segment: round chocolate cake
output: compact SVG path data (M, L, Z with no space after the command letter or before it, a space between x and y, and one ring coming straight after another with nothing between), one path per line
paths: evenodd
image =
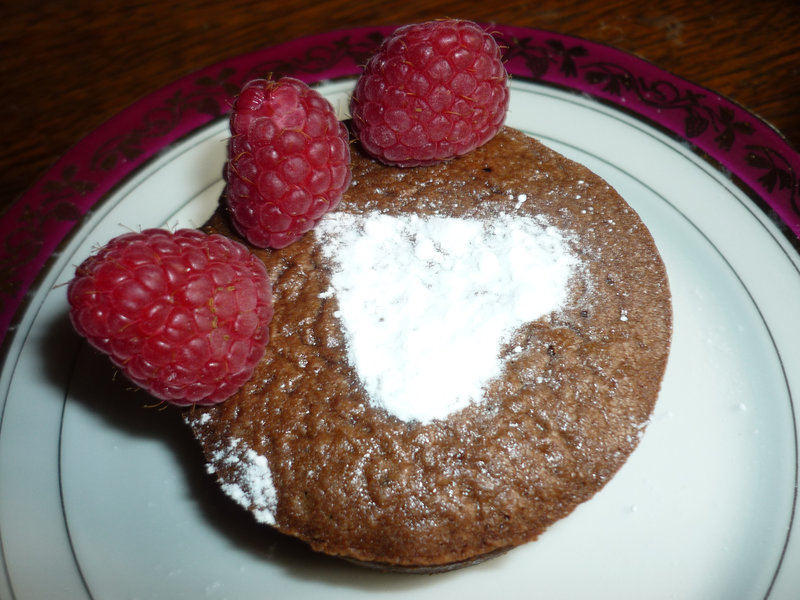
M296 243L278 251L256 250L272 277L275 311L267 353L249 382L230 399L214 407L187 409L185 416L223 490L265 524L303 540L319 551L376 567L430 572L461 566L530 541L604 487L635 449L656 401L668 357L672 319L670 294L665 269L649 232L632 209L602 178L519 132L505 127L492 141L462 157L429 167L397 168L382 166L353 149L353 180L339 207ZM222 204L205 229L234 237Z

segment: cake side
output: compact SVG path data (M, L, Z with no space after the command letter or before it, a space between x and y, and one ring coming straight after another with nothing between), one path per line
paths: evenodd
M316 550L358 561L411 568L457 564L532 540L603 487L635 448L655 404L669 353L672 319L666 271L649 232L634 211L600 177L519 132L505 127L492 141L462 157L428 167L402 169L382 166L352 149L352 183L337 210L363 216L371 214L461 217L491 222L501 215L539 218L562 232L582 267L571 281L569 301L558 310L518 328L500 351L505 371L490 384L483 398L447 418L425 423L401 420L372 405L347 354L347 341L337 314L337 296L329 294L332 267L314 230L282 251L252 250L264 261L273 284L274 314L267 354L248 383L224 404L185 412L186 419L203 448L209 467L229 494L253 512L259 520L308 542ZM205 228L236 238L220 208Z

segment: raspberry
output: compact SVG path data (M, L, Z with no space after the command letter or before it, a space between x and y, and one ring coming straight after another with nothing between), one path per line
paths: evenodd
M75 276L69 283L67 294L73 326L93 346L107 355L131 381L157 398L179 405L217 403L230 396L249 379L256 364L264 355L273 311L271 287L264 264L242 244L219 235L207 235L197 230L183 229L172 233L158 228L118 236L77 267Z
M505 119L509 101L508 76L501 59L501 52L494 38L472 21L442 20L401 27L385 40L367 64L356 85L351 103L354 130L366 152L387 165L414 166L430 164L462 155L487 142L499 131Z
M331 104L317 92L297 79L285 77L277 81L256 79L245 85L234 103L230 124L232 134L226 171L228 204L237 230L253 245L264 248L279 248L287 246L313 227L323 215L336 207L349 184L351 176L348 132L344 124L338 120Z

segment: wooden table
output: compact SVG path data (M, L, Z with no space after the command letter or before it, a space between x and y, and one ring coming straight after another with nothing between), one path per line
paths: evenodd
M443 0L391 0L364 2L337 0L247 1L174 0L170 2L147 0L88 1L45 0L5 3L0 28L3 50L0 59L0 104L3 108L0 183L0 212L20 196L66 149L128 105L180 77L221 60L270 45L332 29L375 24L399 24L446 16L553 30L605 43L636 54L680 76L724 94L771 123L800 149L800 6L796 0L725 0L711 3L683 0L620 0L613 2L562 0L471 2L450 2Z

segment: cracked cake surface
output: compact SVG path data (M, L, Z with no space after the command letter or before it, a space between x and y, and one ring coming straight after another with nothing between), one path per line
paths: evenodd
M673 320L666 270L650 234L634 210L600 177L508 126L489 142L464 156L429 167L397 168L380 165L352 148L352 183L336 212L324 218L347 218L346 227L317 228L286 248L276 251L252 249L266 264L273 286L274 309L270 345L250 381L230 399L217 406L187 410L184 417L204 451L207 467L227 494L253 513L258 521L306 541L313 549L355 561L391 568L435 570L462 565L532 540L603 488L635 449L653 411L668 357ZM417 418L396 413L375 401L377 393L356 367L334 280L340 266L334 238L361 227L375 216L394 218L455 219L482 223L499 235L510 230L509 219L539 223L541 230L558 233L560 253L572 260L563 299L507 332L494 352L499 370L486 380L477 395L446 413ZM408 403L436 404L447 391L433 385L417 387ZM222 203L204 229L234 237ZM439 350L423 362L441 366L470 358L460 351ZM477 327L483 318L472 316L468 327Z

